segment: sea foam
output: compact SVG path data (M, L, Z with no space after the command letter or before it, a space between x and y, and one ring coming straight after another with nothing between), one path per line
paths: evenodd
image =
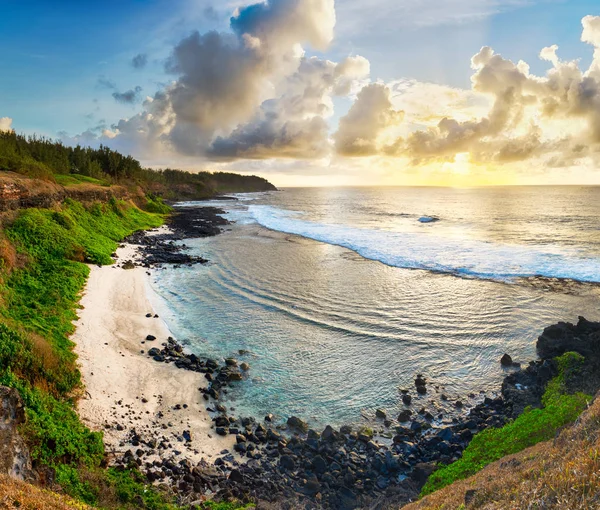
M557 246L515 245L465 239L447 238L430 233L396 232L309 221L302 218L300 213L265 205L248 205L248 212L253 220L267 228L350 249L365 258L375 260L394 267L420 269L453 274L460 276L509 281L522 277L540 276L550 278L571 279L583 282L600 282L600 259L581 256L574 250Z

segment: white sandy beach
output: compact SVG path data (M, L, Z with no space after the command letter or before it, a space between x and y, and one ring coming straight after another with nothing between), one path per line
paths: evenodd
M146 318L147 313L155 314L149 302L146 269L140 268L125 270L115 266L93 267L81 302L76 332L72 338L74 342L86 391L79 403L79 413L85 423L94 430L103 430L108 453L121 453L133 447L123 442L133 427L142 437L153 437L160 441L164 438L185 457L196 463L202 458L210 459L226 448L230 449L235 441L233 436L224 438L216 435L211 428L212 422L205 407L205 402L198 388L207 384L202 374L176 368L172 365L156 362L140 351L160 346L171 334L161 318ZM117 264L134 257L135 246L126 245L117 251L118 257ZM191 432L191 444L181 440L184 429ZM149 334L156 336L156 341L142 343ZM173 408L178 404L183 408L177 410Z

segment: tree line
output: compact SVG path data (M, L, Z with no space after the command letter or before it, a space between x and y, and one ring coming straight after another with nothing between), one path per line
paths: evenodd
M20 135L14 131L0 132L0 171L11 171L50 181L61 182L61 176L86 177L88 182L99 181L106 184L136 184L168 195L178 190L190 195L210 195L221 192L252 191L265 191L277 189L270 183L261 177L222 172L190 172L174 169L156 170L142 167L139 161L131 156L122 154L103 145L96 149L79 145L72 147L45 137Z

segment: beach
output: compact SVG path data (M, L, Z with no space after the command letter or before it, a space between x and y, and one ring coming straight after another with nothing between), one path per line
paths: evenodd
M159 347L172 334L161 318L156 317L148 299L149 287L145 268L122 269L120 263L135 258L136 246L125 244L117 250L117 262L111 266L90 266L91 272L80 303L79 319L76 323L76 331L72 338L79 361L85 392L78 405L80 417L91 429L104 432L104 440L108 454L121 455L127 450L133 431L140 437L156 439L158 446L153 454L159 457L176 452L193 462L213 458L225 449L230 449L235 441L235 437L220 437L215 434L199 388L206 386L207 381L201 374L179 369L169 364L155 362L146 353L151 347ZM145 341L148 334L157 338L153 341ZM153 460L149 454L146 460Z

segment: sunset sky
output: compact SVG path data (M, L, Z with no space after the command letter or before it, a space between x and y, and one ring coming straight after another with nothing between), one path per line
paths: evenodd
M509 0L274 0L264 3L225 0L63 1L0 0L0 128L58 138L68 144L105 145L132 155L151 167L234 171L262 175L278 185L367 185L600 184L600 6L597 1Z

